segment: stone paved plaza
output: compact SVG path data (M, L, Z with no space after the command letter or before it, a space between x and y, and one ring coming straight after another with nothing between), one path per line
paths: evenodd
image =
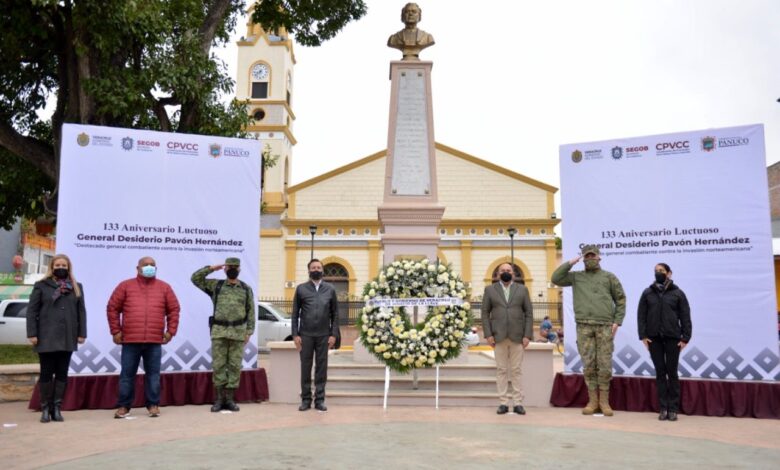
M413 468L516 468L520 465L537 468L657 468L662 465L689 468L776 468L780 457L780 421L683 416L675 423L657 421L655 414L619 412L612 418L582 416L577 409L529 408L526 416L512 415L497 416L492 409L476 408L390 407L385 413L380 407L334 406L326 413L298 411L292 405L243 404L240 413L212 414L207 406L165 407L160 418L149 418L139 409L132 410L135 419L115 420L110 410L89 410L65 413L65 423L38 424L38 414L27 410L24 402L0 404L0 422L17 426L0 428L0 460L4 469L45 468L185 468L192 469L229 468L290 469Z

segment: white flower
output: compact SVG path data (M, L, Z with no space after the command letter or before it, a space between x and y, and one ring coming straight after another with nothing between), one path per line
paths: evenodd
M438 355L436 351L430 351L428 355L430 356L428 357L434 358L438 356L436 355Z
M441 273L445 272L446 270L446 266L442 264L440 264L438 268L438 272Z
M371 283L371 287L375 289L378 287L378 283L376 281L372 281Z
M433 358L431 358L427 360L427 363L431 365L435 364L435 359Z
M374 289L370 289L368 295L370 297L374 297L376 294L376 290Z
M367 331L367 335L371 337L373 337L374 336L376 332L373 328L369 328Z
M429 264L427 270L430 272L435 272L436 270L436 266L432 264L430 266Z
M386 351L383 355L384 359L390 359L391 357L391 353L387 352Z
M393 276L395 273L395 269L393 267L389 267L387 270L387 276Z

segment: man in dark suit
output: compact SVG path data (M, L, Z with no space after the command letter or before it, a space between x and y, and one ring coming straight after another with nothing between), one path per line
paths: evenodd
M301 359L301 404L298 411L306 411L312 407L311 372L313 358L315 362L315 391L314 398L315 408L320 411L327 411L325 404L325 386L327 378L328 349L334 347L339 330L338 319L338 303L335 289L331 284L322 281L323 269L322 263L317 259L312 259L308 264L308 268L310 281L299 285L296 289L293 301L292 326L292 336Z
M513 282L514 278L513 267L508 263L504 263L497 268L500 281L485 288L483 297L481 315L484 335L488 343L495 351L497 378L497 386L500 403L497 414L506 414L509 410L508 404L511 398L514 406L513 411L517 414L526 414L522 405L523 393L521 386L522 366L524 351L533 336L533 313L528 290L524 285ZM509 393L508 382L512 383L512 394Z

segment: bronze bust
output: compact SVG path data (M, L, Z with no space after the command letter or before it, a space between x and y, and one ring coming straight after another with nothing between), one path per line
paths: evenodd
M388 47L395 48L401 50L403 55L402 60L410 61L415 60L419 60L419 52L423 49L435 44L433 37L429 33L417 28L417 24L421 19L421 8L415 3L407 3L403 8L401 14L401 20L405 24L405 28L390 36L387 43Z

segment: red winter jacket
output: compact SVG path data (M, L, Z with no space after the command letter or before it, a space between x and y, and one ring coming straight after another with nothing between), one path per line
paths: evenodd
M121 331L123 335L123 343L163 343L167 319L167 331L172 336L176 335L179 319L180 305L170 285L165 282L155 278L146 278L139 275L135 278L123 281L114 290L108 302L107 309L107 315L111 336L115 335Z

